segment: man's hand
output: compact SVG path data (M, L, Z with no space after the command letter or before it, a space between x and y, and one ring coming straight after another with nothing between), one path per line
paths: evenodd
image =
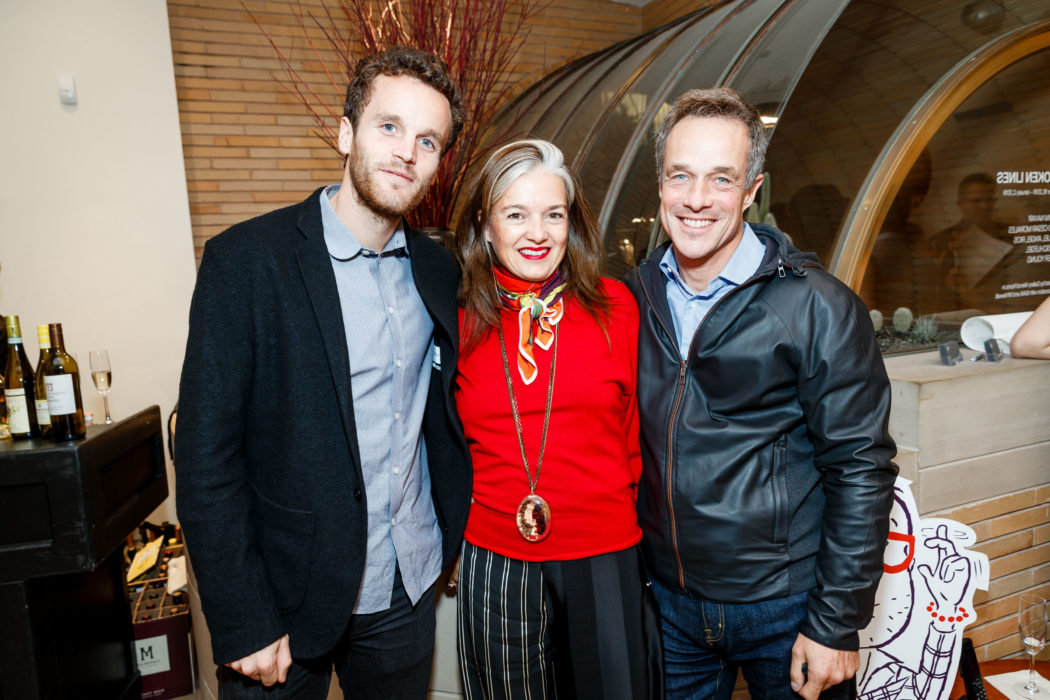
M232 669L248 677L260 681L265 687L285 682L292 659L290 653L289 636L286 634L266 647L243 658L227 664Z
M792 690L807 700L816 700L822 691L854 676L859 668L859 653L854 651L842 651L829 648L811 640L800 633L792 649L790 677ZM802 667L805 662L808 670L804 676Z
M456 595L458 586L460 562L460 557L457 555L454 562L450 568L448 580L446 584L446 595L451 597Z

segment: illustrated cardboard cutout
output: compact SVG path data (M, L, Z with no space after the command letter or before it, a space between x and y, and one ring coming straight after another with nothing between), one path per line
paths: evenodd
M972 600L975 589L988 590L988 556L966 549L976 542L975 532L966 525L943 518L920 519L908 480L898 477L894 489L894 503L890 518L890 531L884 557L884 572L877 593L873 619L860 634L860 667L857 675L860 700L940 700L948 698L956 674L964 627L976 621Z

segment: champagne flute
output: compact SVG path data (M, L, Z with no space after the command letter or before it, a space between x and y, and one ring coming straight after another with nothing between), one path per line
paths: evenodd
M92 377L93 382L98 392L102 395L105 409L105 424L113 424L108 401L108 395L111 384L111 368L108 351L104 350L94 350L89 352L89 359Z
M1019 633L1025 650L1029 655L1030 659L1028 681L1014 684L1013 690L1023 696L1034 698L1047 696L1047 689L1036 683L1036 676L1034 668L1035 657L1044 647L1046 642L1047 622L1046 602L1041 596L1029 593L1020 595L1018 618Z

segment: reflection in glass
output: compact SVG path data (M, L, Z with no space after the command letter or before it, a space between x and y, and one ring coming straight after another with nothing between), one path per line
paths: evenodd
M905 179L878 236L865 275L861 293L868 305L887 314L904 305L918 315L936 315L944 323L955 325L971 315L1032 310L1050 291L1050 170L1050 97L1043 86L1050 67L1050 53L1043 51L1016 62L977 89L940 128Z

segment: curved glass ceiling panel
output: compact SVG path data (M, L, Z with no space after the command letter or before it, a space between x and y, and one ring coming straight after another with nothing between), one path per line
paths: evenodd
M574 161L590 132L603 116L607 109L620 97L624 87L635 79L635 73L652 58L653 52L664 44L666 35L662 32L643 36L644 41L634 44L633 50L616 63L604 66L606 71L601 78L586 95L580 95L581 101L564 121L564 126L555 132L549 132L548 138L558 144L570 162ZM600 202L589 202L596 209Z
M561 145L556 135L562 130L566 123L576 118L575 111L579 109L581 102L587 99L595 87L605 76L610 66L614 66L631 54L642 40L638 38L618 45L599 61L591 65L588 70L578 72L564 95L539 117L528 135L533 137L546 139ZM565 151L566 159L571 162L573 158L573 152Z
M680 23L676 32L668 32L666 46L649 64L590 135L583 150L576 158L585 198L597 208L605 200L608 188L624 155L635 146L635 134L645 133L654 113L670 84L681 69L683 60L692 55L697 47L722 23L731 8L729 3L703 13L697 13L693 21Z
M545 77L525 91L499 112L486 132L484 140L502 143L520 138L530 133L535 124L550 107L563 101L564 95L580 80L591 74L591 66L599 61L608 51L602 51L584 57L556 72Z
M927 143L924 153L904 178L879 231L859 292L867 305L889 318L898 307L908 307L916 317L934 315L942 325L953 329L949 336L932 340L932 344L958 338L958 326L968 315L1031 311L1050 291L1050 235L1043 233L1050 204L1047 185L1025 183L1023 174L1044 172L1050 159L1050 93L1044 88L1050 67L1050 49L1026 56L993 76L960 104Z
M514 99L498 113L482 139L486 148L479 151L480 159L469 165L464 180L469 187L486 160L489 148L533 135L530 131L551 106L565 102L564 95L580 81L593 74L590 67L611 52L615 53L619 49L615 46L581 58L545 77ZM465 192L454 208L454 219L458 219L459 206L466 198Z
M768 18L780 7L784 0L754 0L729 3L723 8L727 11L710 18L719 20L712 26L705 22L693 26L690 30L698 44L682 58L681 68L671 74L626 148L621 150L621 156L600 213L599 222L606 235L607 273L619 278L644 257L651 246L659 203L655 171L655 153L652 135L675 99L688 89L718 85Z
M784 5L765 26L725 81L725 85L734 89L758 109L763 116L771 120L778 119L789 97L817 48L849 0L824 0L818 3L795 0Z

